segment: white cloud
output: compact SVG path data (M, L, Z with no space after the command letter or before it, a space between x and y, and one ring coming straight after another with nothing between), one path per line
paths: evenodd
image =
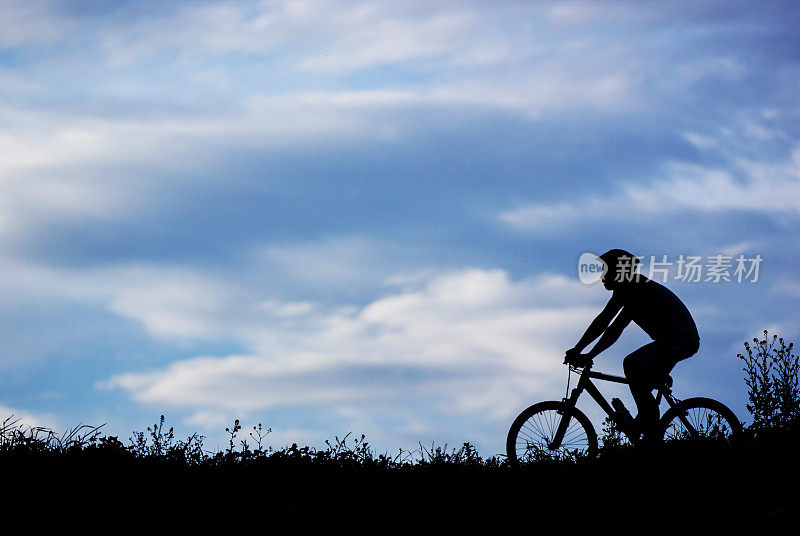
M747 210L770 213L774 211L800 214L800 167L794 162L779 166L743 161L737 166L746 174L744 181L736 180L730 171L689 164L670 164L665 172L672 178L647 187L631 185L626 188L625 197L630 206L652 213L684 209L708 212L727 210Z
M401 270L411 249L406 245L389 241L373 240L358 236L345 237L335 236L313 241L283 245L273 245L258 249L256 262L266 262L280 279L290 278L296 284L312 290L337 287L375 286L380 284L386 275Z
M32 432L36 434L35 429L44 429L59 434L61 431L58 426L58 421L56 417L50 414L38 414L4 405L0 405L0 424L4 430L19 430L27 435ZM46 437L46 432L37 434L41 438Z
M192 189L203 172L238 150L275 151L380 139L390 143L415 135L426 123L437 127L448 120L437 110L454 117L486 110L531 119L564 112L630 110L642 105L640 75L628 60L633 50L596 40L564 47L562 29L554 33L545 22L550 7L529 6L518 12L457 4L327 3L191 3L156 11L121 8L84 17L58 18L51 4L3 4L21 24L10 44L32 43L28 9L37 10L45 34L66 39L58 57L42 68L25 64L2 76L17 79L20 87L39 87L34 100L23 90L18 98L0 102L0 224L5 236L35 234L41 221L124 219L162 205L165 190L176 185ZM406 63L411 75L403 84L341 83L353 70ZM64 97L52 89L54 81L44 74L67 67L64 77L84 77ZM218 80L213 91L196 81L206 75ZM97 42L107 61L86 52ZM154 61L165 66L163 73L148 66ZM80 33L81 40L66 41L70 33ZM424 63L434 57L438 63L434 67Z
M483 20L479 12L461 4L455 9L447 4L422 6L367 2L295 2L182 4L179 9L113 26L101 33L101 48L112 65L131 64L156 55L177 55L183 62L200 62L227 54L254 57L287 53L292 70L343 73L365 68L449 56L457 52L464 53L464 47L486 55L486 42L475 43L475 35Z
M560 397L565 371L560 359L565 348L572 345L603 302L597 288L582 286L576 279L550 274L515 281L503 270L467 269L393 278L397 283L383 288L383 294L360 306L277 299L256 279L222 277L178 267L136 266L97 269L91 272L18 265L4 285L43 305L59 299L94 304L142 325L154 337L170 341L230 340L245 350L242 354L197 356L148 371L122 373L97 384L98 388L117 388L146 408L184 414L184 424L210 431L237 418L261 420L269 426L273 411L306 412L366 433L382 445L415 445L417 440L462 437L458 423L467 418L502 429L517 410L535 399ZM289 443L329 437L331 430L304 420L292 434L285 428L271 439ZM470 437L471 441L495 442L499 429L482 438Z
M765 243L758 241L742 241L727 246L720 249L719 253L723 255L737 256L741 254L750 253L765 248Z
M478 16L465 10L442 13L431 13L428 17L400 16L388 16L374 4L357 8L361 16L346 12L337 14L331 22L340 26L336 38L316 57L305 59L298 64L298 69L307 69L342 72L373 66L399 63L412 60L419 61L429 58L445 56L452 53L456 44L465 42L479 20Z
M105 281L105 291L110 294L108 308L119 315L139 321L154 337L167 337L212 339L224 328L217 323L217 319L236 307L236 294L233 288L221 281L199 276L183 270L132 267L109 274L115 281Z
M561 388L562 351L571 344L599 308L598 296L575 280L551 275L513 282L503 270L472 270L443 273L415 287L386 295L362 307L328 306L265 301L254 295L237 307L252 314L232 318L218 311L182 301L184 312L175 311L176 318L164 325L181 326L201 316L208 325L225 326L230 335L257 351L249 354L190 358L150 372L120 374L98 385L105 388L121 388L143 405L192 410L192 423L198 424L202 417L249 414L283 408L306 408L342 416L355 405L366 415L392 414L394 408L417 404L425 407L426 417L416 416L431 426L439 414L482 413L496 418L510 416L527 398ZM137 308L136 316L144 323L151 315L146 301Z
M3 30L0 34L0 47L14 48L23 46L49 44L64 36L74 26L71 20L56 15L52 9L52 3L38 0L27 0L23 1L10 1L0 2L0 18L3 22Z
M186 60L193 56L208 54L216 55L235 52L246 53L263 53L273 48L297 29L299 21L291 16L297 10L281 9L287 4L217 3L205 3L182 5L176 10L167 9L145 17L129 17L121 24L113 24L100 32L100 47L110 64L116 66L128 64L159 54L177 53Z
M774 163L738 158L726 167L715 167L685 162L669 162L662 165L659 175L649 182L621 184L616 195L588 197L571 202L521 204L517 207L501 212L499 216L501 221L517 229L540 232L563 228L575 223L614 218L620 219L684 211L707 213L741 210L762 213L770 216L778 214L800 215L800 146L795 145L788 158L781 162ZM717 142L690 136L694 143L699 143L705 148L713 147Z

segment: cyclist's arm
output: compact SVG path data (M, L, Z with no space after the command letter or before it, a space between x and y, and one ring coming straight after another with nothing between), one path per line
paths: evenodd
M617 340L625 328L630 323L632 319L628 312L623 308L611 325L605 330L599 340L591 350L585 354L588 359L592 359L609 347Z
M603 334L609 326L616 315L622 308L622 304L613 296L604 308L599 314L591 323L584 334L572 350L568 352L578 354L584 350L586 346Z

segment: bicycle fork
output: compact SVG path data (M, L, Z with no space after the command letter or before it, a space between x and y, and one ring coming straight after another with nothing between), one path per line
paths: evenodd
M555 450L559 449L567 431L577 400L584 388L580 379L578 385L572 390L569 398L563 398L564 409L558 412L561 416L558 426L552 440L548 445L549 450Z

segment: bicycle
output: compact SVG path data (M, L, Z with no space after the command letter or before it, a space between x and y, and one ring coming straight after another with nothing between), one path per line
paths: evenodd
M592 381L594 379L624 384L630 383L626 378L591 370L592 362L580 369L564 361L569 367L567 386L568 393L571 373L580 371L580 379L568 398L564 397L561 401L546 401L535 404L522 411L513 422L507 436L506 449L509 462L513 465L535 461L592 458L598 455L598 436L590 420L576 405L581 394L586 390L633 446L641 442L633 426L633 420L619 399L612 399L612 405L606 400ZM696 397L680 400L672 394L672 377L668 375L657 385L658 393L656 398L658 405L664 399L670 407L660 419L656 434L658 440L706 439L710 440L731 441L741 434L742 424L731 410L721 402L705 397Z

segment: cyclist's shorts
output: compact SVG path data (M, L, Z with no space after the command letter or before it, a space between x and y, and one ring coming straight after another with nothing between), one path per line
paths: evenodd
M655 386L664 379L678 362L695 354L699 348L699 340L695 336L682 333L677 333L652 342L631 353L625 358L623 363L626 377L631 381L638 382L646 382Z

